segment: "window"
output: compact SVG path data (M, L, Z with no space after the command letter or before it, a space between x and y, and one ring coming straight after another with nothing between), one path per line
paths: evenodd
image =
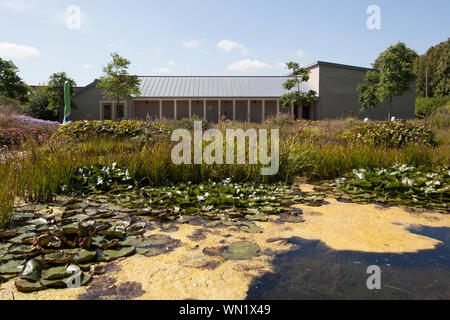
M102 106L103 120L112 120L112 104L103 104Z
M123 120L125 117L125 109L123 104L116 104L115 107L115 120L118 121Z

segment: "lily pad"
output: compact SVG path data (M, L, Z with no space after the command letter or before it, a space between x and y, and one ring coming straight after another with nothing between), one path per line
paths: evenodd
M104 262L110 262L116 260L116 259L126 257L134 254L136 251L134 247L121 247L123 248L118 248L114 250L106 250L102 251L100 257L99 256L99 261Z
M56 280L65 278L71 275L71 272L68 271L66 266L57 266L59 267L55 267L48 269L44 270L42 273L42 280Z
M21 279L24 279L29 281L36 282L40 280L43 267L42 263L38 260L37 259L33 259L31 260L30 260L26 263L21 275Z
M248 220L253 221L260 221L264 222L269 220L269 217L266 215L262 213L256 213L258 214L247 215L244 217Z
M72 260L74 256L73 254L69 254L62 252L55 252L53 253L52 253L44 255L43 260L48 263L57 264L63 264L67 263Z
M264 232L264 230L263 228L259 226L254 223L247 222L243 222L241 226L240 227L241 230L248 233L260 233Z
M24 268L25 260L11 260L6 263L1 265L0 268L0 274L17 274L21 272L22 272L23 268Z
M19 292L28 293L44 290L46 288L39 282L34 282L23 279L20 279L16 281L15 284L16 287Z
M260 249L259 247L256 243L245 241L241 242L238 242L231 245L226 248L222 255L225 259L236 260L246 260L251 259Z

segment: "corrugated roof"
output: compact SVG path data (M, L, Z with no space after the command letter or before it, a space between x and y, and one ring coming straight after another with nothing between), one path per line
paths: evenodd
M209 76L205 77L193 76L186 77L178 76L152 76L148 77L138 77L141 81L140 87L141 95L135 97L150 98L162 98L166 97L189 98L242 98L246 97L265 98L278 98L288 92L282 86L290 77L271 76L259 77L253 77L235 76L231 77L221 76ZM301 90L307 92L312 89L310 83L302 83Z

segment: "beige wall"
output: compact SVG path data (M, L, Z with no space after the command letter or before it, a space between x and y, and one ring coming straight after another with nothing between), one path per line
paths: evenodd
M361 106L358 100L358 95L357 86L362 82L367 71L324 65L320 65L320 73L319 82L320 89L319 100L313 114L315 120L320 119L329 119L353 116L362 118L368 116L360 113ZM415 84L412 84L412 90L406 93L402 96L394 99L392 115L402 119L409 119L414 118L415 108ZM372 111L368 115L373 120L387 120L387 103L383 103L380 107Z
M70 117L72 121L87 120L100 120L100 102L103 98L102 99L101 89L93 87L86 90L80 94L74 96L72 100L77 107L78 108L72 108L72 111Z

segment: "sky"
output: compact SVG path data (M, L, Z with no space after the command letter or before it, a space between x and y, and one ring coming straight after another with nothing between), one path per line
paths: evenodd
M19 69L20 76L29 84L33 85L46 83L51 73L64 71L81 86L85 86L102 75L102 68L111 60L110 53L117 52L132 62L129 73L141 75L286 75L285 62L295 61L305 66L318 60L365 67L369 67L381 52L391 45L401 41L421 55L431 46L450 38L450 0L368 0L188 0L97 0L93 1L59 0L0 0L0 57L14 62Z

